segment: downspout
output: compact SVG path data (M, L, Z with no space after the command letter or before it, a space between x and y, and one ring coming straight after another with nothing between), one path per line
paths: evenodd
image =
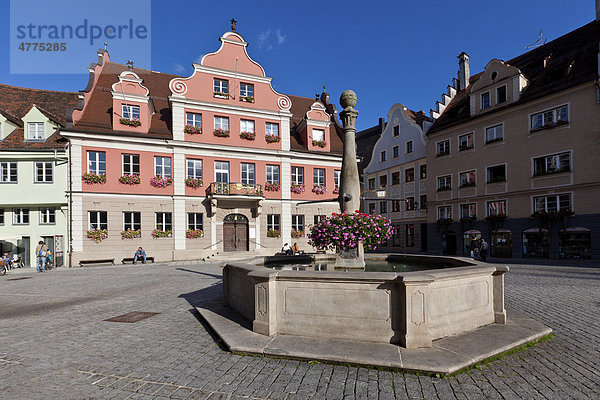
M68 229L69 251L69 259L68 264L69 268L72 268L73 239L72 234L72 224L73 219L72 215L73 205L72 195L73 191L72 184L72 147L69 139L68 146L68 154L69 158L68 169L69 187L68 191L69 201L68 213L69 219Z

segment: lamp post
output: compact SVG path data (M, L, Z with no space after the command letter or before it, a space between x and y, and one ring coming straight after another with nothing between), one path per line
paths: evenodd
M355 140L356 128L355 124L358 112L354 107L357 103L357 97L354 91L350 90L345 90L340 97L340 103L343 109L339 114L342 121L342 127L344 136L340 191L339 197L340 209L342 213L353 213L360 208L360 183L357 163L356 144ZM359 243L357 248L344 251L338 251L336 258L336 266L360 268L364 267L364 251L362 243Z

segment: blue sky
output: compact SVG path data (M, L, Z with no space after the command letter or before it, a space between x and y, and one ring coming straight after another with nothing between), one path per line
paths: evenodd
M548 42L595 19L594 0L507 0L500 2L473 0L407 0L330 2L326 1L267 1L247 0L243 1L153 0L151 10L151 65L135 65L165 72L189 76L192 71L191 63L219 47L218 37L230 28L229 19L238 19L237 29L249 44L248 52L273 78L273 87L280 92L309 97L321 92L324 83L337 106L340 93L347 88L357 92L359 116L356 127L363 129L377 124L379 117L384 117L393 104L399 102L412 109L430 111L458 70L457 56L462 50L470 54L472 74L480 72L491 58L507 60L525 52L525 47L535 42L541 29ZM8 61L0 63L0 83L47 89L77 91L87 86L87 66L96 59L91 51L88 62L80 66L82 74L62 75L20 75L10 74ZM0 57L7 61L9 50L9 0L0 0ZM125 49L111 51L110 42L108 48L113 61L124 63L132 57ZM89 7L103 2L89 1Z

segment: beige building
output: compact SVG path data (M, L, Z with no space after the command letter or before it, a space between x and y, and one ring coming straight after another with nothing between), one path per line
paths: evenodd
M596 20L578 29L506 62L492 59L481 73L469 77L469 57L464 52L459 57L459 91L427 133L427 150L429 209L429 250L434 253L469 254L471 239L482 236L489 242L492 256L560 258L600 257L600 208L596 200L600 195L600 176L598 158L600 151L600 90L598 84L600 69L600 21Z

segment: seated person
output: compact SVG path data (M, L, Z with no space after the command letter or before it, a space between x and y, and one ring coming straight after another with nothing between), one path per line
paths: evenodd
M282 248L282 253L286 255L290 255L292 254L292 250L287 242L286 242Z
M142 258L142 263L146 263L146 254L145 250L141 247L139 247L134 256L133 264L136 264L138 259L138 258Z
M301 254L301 253L298 246L296 242L292 245L291 251L292 249L292 254L296 255Z

